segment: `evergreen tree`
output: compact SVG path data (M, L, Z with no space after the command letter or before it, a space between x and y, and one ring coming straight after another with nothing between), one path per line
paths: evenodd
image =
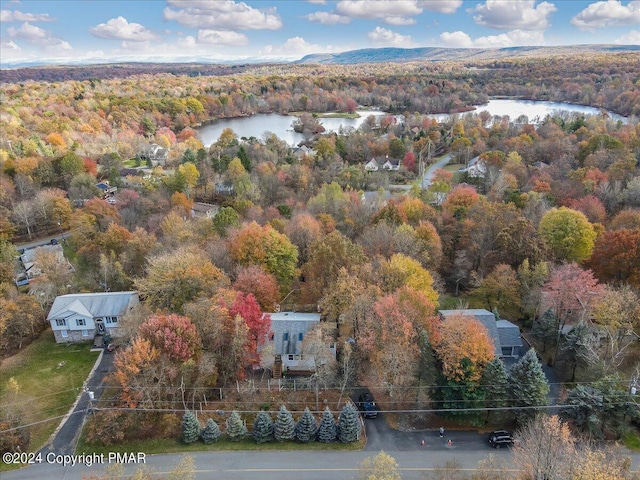
M274 429L273 422L269 414L264 411L260 411L257 415L254 422L252 435L256 443L265 443L269 442L273 439Z
M189 444L194 443L200 438L200 430L201 428L199 423L193 412L187 410L184 415L181 423L182 433L182 440L185 444Z
M545 353L547 346L554 346L558 339L558 334L559 322L550 308L537 320L533 321L532 334L543 342L543 346L542 353Z
M297 440L303 443L307 443L313 440L315 437L318 429L316 421L314 417L311 413L308 408L305 408L304 412L296 424L295 429L295 435Z
M484 393L485 403L485 408L497 408L509 406L509 379L507 370L502 360L497 357L486 366L481 379L481 387ZM487 417L497 420L505 420L508 416L509 411L505 410L497 410L493 411L489 411Z
M212 419L208 419L205 428L202 430L201 437L204 443L208 445L217 442L221 435L220 429L217 423Z
M234 410L228 420L227 418L226 432L230 440L235 441L239 441L247 434L247 430L239 414Z
M237 156L240 160L243 166L247 172L251 172L252 166L251 160L243 146L241 145L238 151Z
M352 403L348 403L343 408L339 416L338 422L339 428L339 440L344 443L349 443L357 441L360 425L358 421L358 412Z
M532 347L520 360L518 363L511 368L509 381L514 406L521 407L526 407L546 405L548 403L549 385L536 354L535 350ZM528 409L516 410L516 416L519 422L523 423L536 416L538 409Z
M275 439L280 442L293 440L295 437L295 423L292 414L288 411L284 405L279 408L280 409L275 421L274 432Z
M187 148L183 154L181 161L182 164L189 162L194 164L195 165L197 161L197 158L195 153L189 148Z
M337 436L337 430L334 417L327 406L322 417L318 431L318 441L325 443L329 443L335 440Z

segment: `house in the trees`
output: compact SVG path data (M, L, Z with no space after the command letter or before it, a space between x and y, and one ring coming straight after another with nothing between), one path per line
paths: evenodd
M100 190L102 198L105 199L111 198L116 194L114 193L118 190L116 186L111 186L108 181L106 181L106 180L95 185Z
M191 214L192 218L207 218L211 219L215 217L219 210L219 206L195 201L191 209Z
M65 266L70 273L74 271L72 266L65 257L62 245L58 244L52 244L50 245L45 245L30 249L26 249L19 257L19 269L16 278L16 284L20 286L29 284L30 280L48 272L43 271L37 260L40 252L51 252L55 257L56 263Z
M300 161L306 156L313 156L314 154L313 150L306 146L307 145L302 145L298 147L297 147L292 150L292 154L295 159L299 161Z
M93 340L96 336L108 334L117 336L117 329L122 316L132 310L139 302L138 294L134 290L124 292L111 292L72 294L57 296L46 319L50 323L57 343L73 342Z
M440 310L439 312L444 322L449 317L456 315L461 315L476 319L485 327L494 346L495 355L498 357L518 357L520 347L522 347L522 340L520 334L519 327L506 320L497 320L495 314L485 309L457 309L453 310Z
M392 171L396 171L400 169L401 164L401 160L387 157L375 157L370 160L365 164L364 169L369 172L372 172L381 170Z
M473 158L469 161L468 166L459 170L460 172L465 173L472 178L484 178L487 170L486 164L478 157Z
M149 162L153 166L161 165L162 166L166 165L168 159L169 149L160 146L160 145L155 143L143 146L138 153L138 157L142 160Z
M315 371L315 356L304 355L302 348L303 341L308 332L320 323L320 313L277 312L271 314L271 338L273 342L274 363L273 378L281 378L282 375L309 374ZM327 345L328 354L335 359L336 353L336 344L333 342Z
M234 191L234 187L232 182L229 180L225 180L227 181L216 183L215 186L215 192L216 194L227 195L233 195Z
M361 200L362 204L372 211L376 211L380 208L386 205L392 196L390 190L380 189L376 191L372 191L362 192L361 196Z

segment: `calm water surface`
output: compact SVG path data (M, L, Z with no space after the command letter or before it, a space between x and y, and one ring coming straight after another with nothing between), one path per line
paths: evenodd
M240 137L255 137L261 140L265 133L271 132L290 145L296 145L305 139L305 134L294 132L292 125L297 117L275 114L259 114L249 117L216 120L204 126L199 129L201 139L204 145L208 146L217 141L224 128L231 128ZM487 111L493 116L508 116L513 120L525 115L529 122L540 122L548 115L560 112L590 115L596 115L602 112L599 108L555 102L535 101L507 99L490 100L486 105L479 106L473 113ZM382 116L387 114L381 111L358 111L360 117L355 119L343 118L323 118L319 120L327 131L338 131L340 127L357 129L366 119L369 115ZM443 122L451 116L447 114L435 114L430 116ZM626 121L625 117L610 112L611 119Z

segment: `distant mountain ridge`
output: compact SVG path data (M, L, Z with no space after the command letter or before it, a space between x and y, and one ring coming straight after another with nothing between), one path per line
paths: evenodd
M338 53L310 54L293 63L306 64L333 64L340 65L364 63L423 61L446 61L487 60L523 56L552 56L556 55L632 52L640 52L640 45L573 45L569 46L526 46L485 49L479 48L450 48L434 47L412 48L376 48L362 49Z

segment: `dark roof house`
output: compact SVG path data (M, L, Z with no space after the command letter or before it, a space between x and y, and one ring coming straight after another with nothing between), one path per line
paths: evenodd
M502 349L495 315L491 312L485 309L457 309L453 310L440 310L439 312L445 321L447 317L455 315L463 315L475 318L477 320L485 327L494 345L495 355L499 357L502 356Z

